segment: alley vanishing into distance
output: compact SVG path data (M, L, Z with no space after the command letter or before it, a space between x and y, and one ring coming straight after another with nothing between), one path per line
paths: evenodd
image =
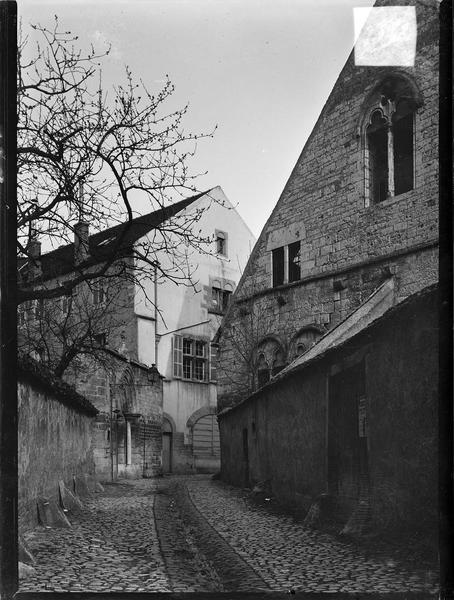
M394 592L415 591L436 592L438 579L435 566L403 562L390 550L371 540L359 543L303 527L301 519L276 509L271 499L258 502L249 491L231 487L207 475L125 480L106 485L104 491L87 498L83 510L70 516L72 527L63 529L38 527L26 534L25 541L35 558L35 573L21 581L20 591L109 591L152 592L251 591Z

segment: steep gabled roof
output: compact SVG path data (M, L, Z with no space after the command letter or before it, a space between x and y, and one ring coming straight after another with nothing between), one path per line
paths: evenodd
M89 258L78 268L85 268L99 263L109 258L119 238L123 235L120 245L116 252L120 256L125 256L139 239L168 220L173 217L210 191L208 190L157 210L97 233L89 237ZM42 278L46 280L74 271L74 244L72 243L56 249L41 256Z

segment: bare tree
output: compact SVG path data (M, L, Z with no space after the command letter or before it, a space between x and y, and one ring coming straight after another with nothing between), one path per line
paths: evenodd
M275 356L276 351L280 346L276 343L274 334L275 326L273 317L268 311L264 311L260 302L247 299L234 299L218 331L217 342L221 341L218 352L218 368L217 375L219 389L218 394L220 398L225 392L229 397L229 402L244 399L266 382L273 373L274 368L273 361L277 359L280 367L284 366L283 356Z
M66 374L68 370L80 368L86 370L89 365L102 365L107 368L111 361L112 351L122 353L127 351L124 333L132 317L128 308L127 289L112 277L94 282L82 282L70 296L64 296L59 299L43 299L27 301L19 307L19 329L18 344L20 353L30 355L43 362L56 375L60 377Z
M33 36L20 35L18 63L18 256L34 262L29 243L39 235L53 248L73 241L75 223L80 219L88 221L95 232L123 223L95 270L81 262L70 277L41 285L36 281L21 281L18 295L19 303L39 298L52 298L70 294L81 282L106 276L112 264L124 254L124 242L134 217L130 196L140 194L149 202L149 211L164 209L177 200L197 192L194 179L200 174L191 174L188 165L195 152L198 139L214 135L185 133L182 123L188 108L166 112L166 105L175 89L168 77L162 89L153 93L125 67L124 84L106 90L102 83L102 61L109 53L109 47L99 52L92 47L85 52L76 47L77 37L61 29L57 17L52 28L33 24ZM194 226L201 214L195 210L192 214L173 218L160 227L151 243L133 249L146 277L150 265L158 270L158 276L186 283L189 275L181 245L201 249L209 240L203 238ZM163 270L155 257L163 250L175 256L173 269ZM137 265L133 273L129 269L130 261L121 262L124 277L137 278Z

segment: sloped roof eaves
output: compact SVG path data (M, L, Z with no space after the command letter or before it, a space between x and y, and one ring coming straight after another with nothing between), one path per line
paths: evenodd
M287 373L301 366L313 358L329 349L333 349L347 341L366 328L374 321L379 318L394 305L394 279L389 279L380 286L359 306L337 325L331 329L309 349L279 373L276 377L283 377Z
M96 416L99 412L93 404L86 398L80 394L71 386L59 378L55 376L41 364L29 357L23 357L18 358L18 377L19 381L29 381L53 396L62 404L76 411L92 417Z
M94 234L89 237L89 259L78 268L85 268L97 264L109 258L118 238L126 228L124 237L118 250L119 257L126 256L131 250L136 241L184 209L209 192L208 190L152 212ZM41 260L42 273L45 280L74 271L74 244L72 243L42 255ZM108 242L104 245L100 246L103 242Z
M217 417L222 417L247 403L255 398L265 391L284 380L302 371L320 361L330 354L342 349L350 342L361 335L366 334L370 334L372 330L381 324L420 300L438 292L438 283L435 283L406 298L405 300L393 306L351 337L349 337L334 347L329 347L319 354L315 355L309 360L295 366L289 370L285 369L276 375L265 385L240 402L233 406L225 408L217 413Z

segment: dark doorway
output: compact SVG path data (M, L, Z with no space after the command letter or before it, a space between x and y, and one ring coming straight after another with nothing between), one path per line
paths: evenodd
M340 507L351 508L356 502L361 494L367 491L368 487L367 423L366 416L366 409L364 363L353 366L330 378L329 397L328 442L328 485L329 493L338 497Z
M166 419L164 419L162 429L162 467L163 473L172 473L172 427L170 422Z

